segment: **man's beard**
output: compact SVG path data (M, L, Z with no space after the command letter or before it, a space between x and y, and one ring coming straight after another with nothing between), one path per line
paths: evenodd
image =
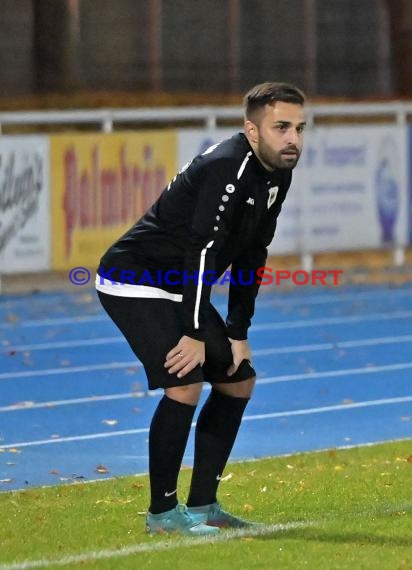
M294 145L290 145L277 152L273 151L266 143L263 138L259 140L258 148L259 156L264 163L272 169L292 169L296 166L300 156L300 150Z

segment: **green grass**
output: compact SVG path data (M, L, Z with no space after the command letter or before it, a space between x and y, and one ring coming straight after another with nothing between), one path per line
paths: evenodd
M291 456L229 465L220 488L220 499L226 508L245 517L271 525L300 521L301 527L282 530L268 529L265 535L230 538L226 532L220 534L217 541L174 537L149 537L144 534L144 512L148 503L148 479L128 477L88 484L83 483L0 494L0 570L7 564L44 559L56 561L68 556L107 550L119 552L105 559L86 559L64 564L66 568L135 570L140 569L265 569L361 570L365 569L412 570L412 440L362 448ZM185 498L191 470L182 470L180 500ZM48 564L47 568L62 568L57 564ZM151 551L135 551L140 547ZM40 568L45 565L25 566Z

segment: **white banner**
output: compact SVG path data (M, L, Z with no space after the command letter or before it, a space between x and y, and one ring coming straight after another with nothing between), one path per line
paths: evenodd
M376 248L393 244L405 244L407 239L407 135L406 128L394 125L366 125L353 127L317 128L311 135L305 150L304 170L306 182L301 188L304 228L304 244L308 251L332 251L367 248Z
M227 138L229 138L241 130L238 128L220 128L211 130L192 129L178 130L178 165L180 169L189 162L196 156L202 153L211 146Z
M3 136L0 140L0 273L29 272L50 269L50 234L49 230L50 220L49 195L49 148L48 137L42 136Z

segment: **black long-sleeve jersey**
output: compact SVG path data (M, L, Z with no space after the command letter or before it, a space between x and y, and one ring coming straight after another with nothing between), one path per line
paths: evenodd
M183 302L184 334L201 341L203 336L213 277L219 277L231 266L227 321L227 337L240 340L246 339L252 316L259 287L256 270L266 264L267 248L274 235L277 219L290 184L292 175L290 170L267 171L257 158L244 134L239 133L197 156L177 174L153 205L140 220L106 251L102 258L96 281L96 289L120 296L164 297Z

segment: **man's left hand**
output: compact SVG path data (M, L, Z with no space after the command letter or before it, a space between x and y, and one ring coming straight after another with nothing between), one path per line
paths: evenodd
M229 338L231 345L233 360L232 364L229 368L227 372L228 376L232 376L236 371L243 360L248 360L250 363L252 356L251 351L247 340L235 340Z

